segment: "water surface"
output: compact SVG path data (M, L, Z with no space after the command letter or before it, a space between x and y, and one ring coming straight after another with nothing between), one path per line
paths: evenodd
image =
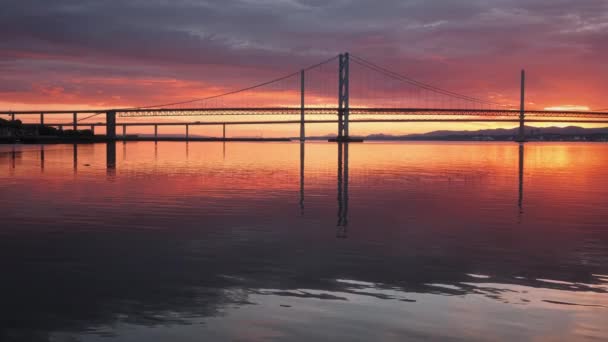
M159 142L107 145L0 146L0 206L3 212L0 233L0 341L125 341L278 340L393 341L435 339L456 340L608 340L608 148L608 144L530 143L523 148L514 143L368 143L343 146L327 143L184 143Z

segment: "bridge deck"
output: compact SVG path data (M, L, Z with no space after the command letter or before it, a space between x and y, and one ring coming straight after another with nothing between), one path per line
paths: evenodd
M116 126L183 126L187 125L192 126L236 125L264 125L287 124L300 124L301 120L277 120L273 121L215 121L193 122L181 121L183 122L130 122L116 123ZM411 122L494 122L519 123L519 119L494 119L490 120L486 119L351 119L349 123L388 123ZM562 119L527 119L525 123L595 123L608 124L608 118L603 120L573 119L564 120ZM304 124L337 124L338 120L305 120ZM84 123L80 122L75 125L81 127L102 126L106 126L106 123ZM54 127L63 126L73 126L74 124L70 122L62 123L45 123L45 125Z
M1 115L66 114L102 114L113 110L121 117L173 116L238 115L300 115L301 107L270 107L268 108L180 108L132 109L67 110L9 111L0 111ZM455 108L451 109L439 108L361 108L351 107L349 111L350 115L447 115L470 116L516 116L520 114L519 110L511 109L463 109ZM558 111L536 110L526 110L524 114L535 116L568 117L608 117L608 111ZM309 107L304 109L307 115L334 115L338 114L338 108L323 108Z

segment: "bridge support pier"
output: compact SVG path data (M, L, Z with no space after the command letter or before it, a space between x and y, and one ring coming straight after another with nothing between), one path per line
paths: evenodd
M520 105L519 128L518 141L522 143L525 142L525 70L521 70L521 82Z
M222 124L223 128L223 140L227 139L226 138L226 124Z
M126 124L123 124L122 127L122 135L123 141L126 140L126 135L127 137L126 130Z
M154 125L154 134L155 142L157 141L158 137L158 125Z
M185 125L186 131L186 140L189 140L189 125L187 124Z
M77 114L75 111L73 114L73 118L72 127L73 131L77 131Z
M91 133L94 137L95 134L95 126L93 125L90 126Z
M11 115L11 121L15 121L15 115L13 112Z
M43 126L44 126L44 113L40 113L40 125Z
M110 111L106 112L106 136L108 140L112 140L112 141L116 139L116 111Z

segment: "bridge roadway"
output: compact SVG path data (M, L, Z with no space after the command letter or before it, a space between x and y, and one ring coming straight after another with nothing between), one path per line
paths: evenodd
M158 126L185 126L185 138L189 139L189 126L223 126L223 139L226 139L226 126L243 125L259 125L298 124L302 127L306 124L338 124L337 108L274 107L276 108L200 108L168 109L164 108L150 109L83 110L26 111L14 112L0 112L0 114L9 115L14 119L16 115L40 115L40 124L59 128L70 127L75 130L80 127L89 127L94 133L95 127L105 126L109 139L120 138L115 132L116 127L122 127L122 138L126 138L128 126L143 126L154 127L154 136L158 137ZM357 119L349 119L349 123L388 123L411 122L492 122L521 123L520 111L509 109L444 109L410 108L355 108L349 108L349 115L368 117ZM525 123L585 123L608 124L608 112L555 111L527 110L525 114ZM284 119L280 120L237 120L184 122L116 122L116 116L124 118L136 118L202 116L294 116L299 115L299 120ZM62 114L72 114L72 121L63 123L57 122L44 122L44 116ZM313 116L335 115L336 119L306 119L302 115L302 108L306 115ZM82 122L88 119L92 119L99 114L105 114L105 122ZM86 117L78 120L78 114L90 114ZM369 118L369 116L377 116L380 118ZM300 139L305 139L302 133Z
M116 126L187 126L210 126L233 125L263 125L286 124L300 124L301 120L277 120L271 121L265 120L263 121L231 121L177 122L140 122L116 123ZM520 119L495 119L491 120L485 119L419 119L414 118L410 119L351 119L350 123L388 123L411 122L507 122L518 123ZM566 120L560 119L527 119L526 122L535 123L597 123L608 124L608 118L603 120L573 119ZM337 124L338 120L305 120L304 124ZM105 123L98 122L96 123L76 123L76 126L89 127L106 126ZM55 127L73 126L73 123L45 123L45 125Z
M253 115L300 115L302 107L277 107L259 108L233 107L231 108L145 108L83 110L0 111L0 115L30 115L37 114L41 115L54 114L103 114L111 111L117 113L119 117L154 117L167 116L171 117L182 116L206 116ZM445 116L449 115L464 116L519 116L521 110L515 109L470 109L420 108L374 108L352 107L348 110L350 115L428 115ZM575 111L561 110L557 111L537 110L526 110L524 114L534 116L563 117L603 117L608 118L608 111ZM307 115L337 115L339 109L329 107L325 108L309 107L303 109Z
M146 122L124 123L117 123L116 126L122 126L122 135L116 135L117 139L127 139L127 126L154 126L154 139L158 138L158 126L185 126L185 139L190 139L189 126L223 126L222 139L226 140L226 126L231 125L263 125L286 124L302 124L301 120L284 120L282 121L228 121L222 122L218 121L196 122ZM414 122L487 122L490 120L484 119L389 119L355 119L349 121L352 123L383 123ZM530 119L526 122L543 122L550 123L554 122L571 123L599 123L608 124L608 120L557 120L535 119ZM303 124L337 124L339 120L305 120ZM75 123L74 127L79 126L89 127L94 132L95 126L107 126L103 123ZM492 120L492 122L507 122L518 123L520 119L503 119L499 120ZM52 123L46 125L56 127L70 126L73 124L62 124ZM302 141L306 137L300 137Z

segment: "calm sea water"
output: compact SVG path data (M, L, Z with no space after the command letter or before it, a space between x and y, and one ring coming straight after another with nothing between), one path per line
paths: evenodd
M326 143L185 143L160 142L107 145L0 146L0 341L287 341L520 340L608 340L608 144L529 143L522 149L514 143L352 143L348 148Z

